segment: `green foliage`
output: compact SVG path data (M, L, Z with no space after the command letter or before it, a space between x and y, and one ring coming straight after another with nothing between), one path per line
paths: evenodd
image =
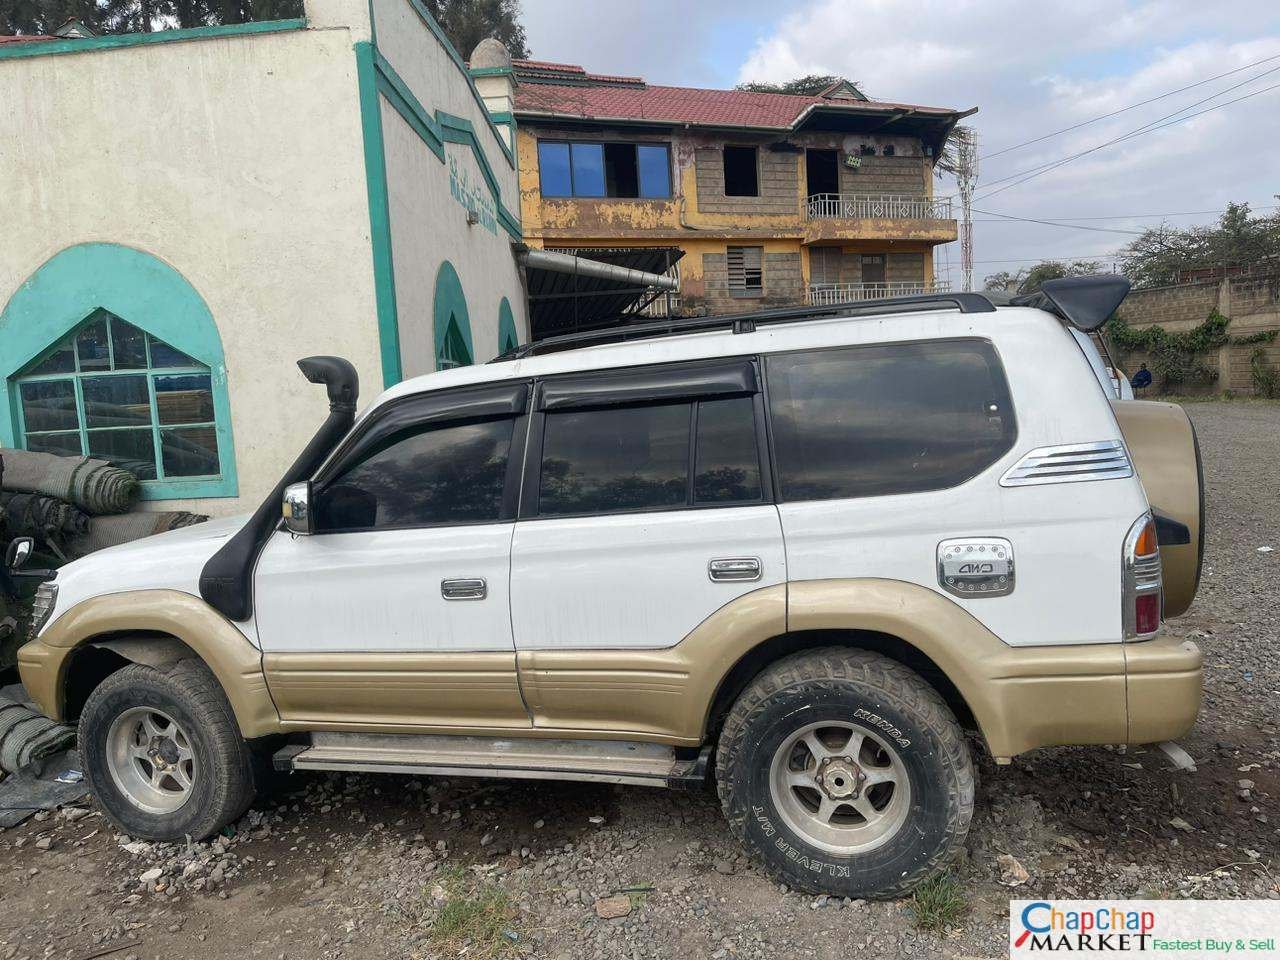
M519 0L426 0L426 6L462 57L467 58L483 39L495 38L504 45L513 59L526 59L530 56L525 30L520 21L521 9Z
M1015 272L1003 271L987 276L984 281L984 288L988 290L1024 294L1038 289L1047 280L1067 277L1088 276L1102 272L1100 264L1092 261L1077 260L1069 263L1061 261L1044 261L1028 268L1024 268Z
M1251 379L1258 396L1272 399L1280 395L1280 372L1267 359L1265 350L1258 348L1253 351L1250 358Z
M1121 316L1114 316L1107 322L1105 330L1108 342L1123 354L1146 352L1150 358L1150 368L1161 388L1191 382L1209 383L1217 378L1216 370L1202 362L1200 355L1227 345L1243 345L1273 342L1280 331L1262 331L1236 338L1228 335L1227 330L1230 320L1215 308L1201 324L1188 331L1177 333L1171 332L1158 325L1139 330L1130 327ZM1254 356L1264 353L1259 349Z
M1253 216L1247 203L1229 205L1216 225L1175 228L1165 224L1147 231L1121 251L1122 271L1138 288L1174 284L1182 272L1251 262L1280 257L1280 211L1264 217Z
M811 74L780 83L760 81L738 84L735 89L750 92L788 94L792 95L815 96L835 84L845 82L843 78L832 75ZM856 88L856 83L849 82Z
M430 938L450 951L449 955L478 957L487 959L517 956L519 935L513 926L519 914L504 891L495 886L469 879L461 867L443 873L439 881L447 896L430 929Z
M961 884L948 874L942 874L926 880L917 886L912 896L911 907L917 928L940 934L953 925L970 909Z
M303 16L303 0L13 0L0 5L0 33L35 34L51 34L69 18L79 19L91 30L100 35L115 34L296 18Z

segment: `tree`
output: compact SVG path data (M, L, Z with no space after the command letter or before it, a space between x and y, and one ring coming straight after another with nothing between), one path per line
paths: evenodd
M0 7L0 32L23 34L51 34L69 18L78 19L97 34L116 34L302 17L304 0L12 0Z
M527 59L529 55L525 30L520 21L521 10L519 0L426 0L427 9L439 23L456 50L464 57L469 57L474 48L484 39L496 39L504 45L513 59Z
M1044 261L1033 266L1013 272L1003 271L987 276L984 282L984 289L992 291L1000 291L1023 294L1036 290L1047 280L1060 278L1092 275L1102 272L1100 263L1080 260L1069 263L1058 261Z
M1216 225L1173 228L1165 224L1145 232L1120 252L1123 273L1139 288L1179 283L1185 272L1244 264L1272 258L1280 258L1280 211L1267 216L1253 216L1247 203L1230 203Z
M808 96L815 96L835 84L845 82L840 76L812 74L781 83L775 83L760 81L738 84L735 89L749 92L774 93ZM850 82L851 86L857 87L856 83Z

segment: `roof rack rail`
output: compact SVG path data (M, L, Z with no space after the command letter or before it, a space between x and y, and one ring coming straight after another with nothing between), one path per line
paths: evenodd
M730 328L735 333L749 333L763 325L809 321L836 317L878 315L934 308L954 307L962 313L994 312L996 307L988 297L978 293L908 295L822 306L783 308L736 314L683 318L610 327L551 337L514 348L489 362L507 362L532 356L591 346Z

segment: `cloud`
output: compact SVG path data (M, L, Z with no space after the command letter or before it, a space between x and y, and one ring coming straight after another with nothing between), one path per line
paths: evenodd
M1092 148L1187 106L1190 113L1280 83L1280 59L1027 147L989 157L999 150L1280 53L1280 11L1273 2L1240 2L1222 5L1157 0L1124 4L1110 0L1081 0L1067 5L988 0L982 3L939 0L863 0L853 14L845 0L808 0L783 18L745 54L737 80L781 80L808 73L836 73L857 80L874 99L981 109L970 122L979 132L982 169L976 206L997 212L1040 219L1221 209L1230 200L1251 200L1257 205L1276 204L1270 152L1280 108L1279 89L1092 153L998 193L1000 179ZM975 224L975 259L983 261L1105 253L1124 245L1127 236L1008 221ZM1140 230L1151 220L1091 221L1090 226ZM1193 103L1272 69L1277 71L1194 108ZM977 264L975 278L1007 266L1017 263ZM959 263L959 249L941 251L940 262ZM1173 218L1179 224L1213 220L1203 216ZM975 220L996 221L1000 218L975 214Z

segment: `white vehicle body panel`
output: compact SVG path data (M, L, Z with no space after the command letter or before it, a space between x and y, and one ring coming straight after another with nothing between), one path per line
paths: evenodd
M256 572L255 605L262 647L265 652L374 652L513 651L508 593L512 526L510 522L433 528L321 534L299 537L277 531L262 553ZM443 579L484 578L488 594L481 600L445 600L441 593Z
M205 563L249 518L241 515L201 523L101 550L61 567L57 574L58 597L51 622L79 602L99 596L142 590L174 590L200 597L199 578ZM234 624L252 642L257 645L257 629L251 619Z
M517 649L639 649L672 647L721 606L754 589L785 582L787 576L778 511L773 504L525 521L516 525L512 566L512 613ZM707 572L710 560L749 557L761 560L761 580L713 583Z

